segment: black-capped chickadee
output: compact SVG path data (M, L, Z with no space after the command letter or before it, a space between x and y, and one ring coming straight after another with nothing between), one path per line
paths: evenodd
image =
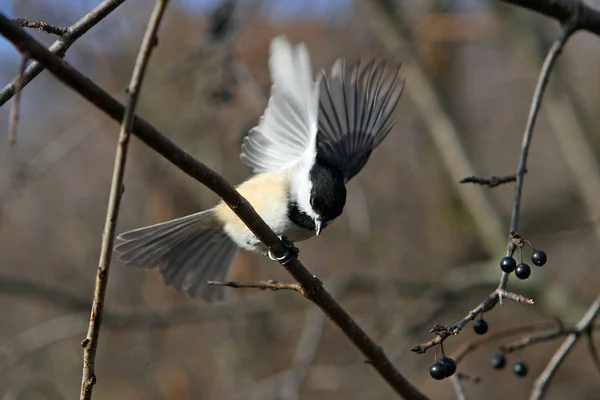
M275 233L295 241L303 241L317 234L342 213L346 199L346 183L364 167L372 151L388 134L394 123L392 115L402 91L403 83L397 80L399 68L389 71L384 62L356 63L347 69L344 60L336 60L328 76L324 71L314 80L308 51L304 43L293 47L283 35L271 41L269 63L272 85L268 105L257 126L251 130L242 145L241 160L253 169L255 174L237 188ZM190 294L210 301L224 297L224 287L207 285L208 280L224 280L237 248L259 252L264 249L260 242L226 204L221 202L213 208L177 219L123 233L116 239L120 242L114 249L125 264L143 268L158 267L165 283Z

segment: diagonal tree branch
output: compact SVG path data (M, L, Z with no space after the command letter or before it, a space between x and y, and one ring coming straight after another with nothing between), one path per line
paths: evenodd
M94 9L68 28L66 33L49 47L49 51L62 58L71 45L125 1L126 0L105 0ZM37 62L32 62L26 69L23 75L23 80L19 86L18 81L19 77L17 77L0 91L0 107L14 96L19 91L29 84L37 75L44 70L44 66Z
M139 97L144 76L152 51L157 43L157 33L168 2L168 0L157 0L149 21L136 61L128 89L128 100L120 130L110 191L108 207L102 239L101 251L87 336L81 343L84 348L83 367L80 400L91 400L93 387L96 382L95 369L95 361L104 307L104 301L108 284L109 272L116 227L123 190L123 182L129 141L135 115L135 110Z
M132 132L146 144L183 171L206 186L218 195L276 257L283 257L287 250L285 246L245 199L225 179L181 149L146 121L137 116L133 123ZM292 259L284 267L302 287L304 296L316 304L344 333L363 354L369 362L397 393L407 399L428 399L419 391L394 367L385 353L338 303L323 286L320 280L313 275L298 259ZM125 112L124 106L66 62L50 52L0 13L0 33L15 45L20 51L29 53L31 57L36 59L61 81L73 89L112 118L121 121Z
M573 332L565 340L556 352L544 370L536 380L530 396L530 400L537 400L542 399L551 381L562 362L583 334L590 330L594 322L600 313L600 294L591 305L585 314L576 325Z

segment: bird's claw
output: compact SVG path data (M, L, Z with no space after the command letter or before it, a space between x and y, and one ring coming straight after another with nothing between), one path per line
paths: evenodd
M299 251L298 249L288 237L284 235L278 236L283 243L286 249L284 255L281 257L277 257L272 254L270 250L267 251L267 255L271 260L276 261L280 263L285 266L292 260L297 258Z

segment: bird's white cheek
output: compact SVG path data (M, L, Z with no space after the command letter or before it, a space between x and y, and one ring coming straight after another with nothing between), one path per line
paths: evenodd
M300 209L306 213L312 218L318 217L317 213L313 209L310 200L312 189L312 182L310 181L309 174L310 168L303 167L294 171L293 175L290 180L292 183L291 191L294 199L297 203Z

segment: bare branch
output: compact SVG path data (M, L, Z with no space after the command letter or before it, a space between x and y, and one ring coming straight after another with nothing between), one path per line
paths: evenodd
M108 207L102 241L101 251L87 336L82 343L84 350L83 367L80 400L91 400L93 387L96 382L95 369L95 363L96 353L102 320L105 296L108 283L109 272L116 227L123 190L123 180L131 131L135 117L135 112L144 75L153 49L157 43L157 32L169 0L157 0L149 21L136 61L128 89L128 100L120 130L110 191Z
M35 29L51 34L62 36L68 33L69 28L61 27L49 24L45 22L41 21L31 21L26 19L20 18L16 18L11 21L21 27L23 27Z
M600 12L580 0L502 0L500 1L529 9L558 20L561 24L566 25L571 21L576 20L576 29L585 30L600 36Z
M207 283L211 285L220 286L225 286L233 288L255 288L259 289L264 290L268 289L273 291L282 290L291 290L296 291L302 293L302 287L297 283L288 283L280 282L273 280L267 280L269 281L249 282L242 282L226 281L222 282L218 281L208 281Z
M126 0L105 0L74 24L68 28L68 32L52 44L48 50L61 58L65 56L66 52L71 45L83 35L107 16ZM33 62L26 68L20 89L24 88L32 80L44 70L44 66L37 62ZM17 77L12 82L4 87L0 92L0 107L13 97L19 90L17 90Z
M286 252L286 247L246 200L225 179L181 149L142 118L136 117L131 131L146 144L183 171L203 184L217 194L277 258L281 258ZM395 368L381 347L376 344L354 320L335 300L316 277L297 259L292 259L284 267L304 289L304 296L313 302L335 323L370 362L377 371L396 392L407 399L428 399L419 391ZM73 89L112 118L121 121L125 111L123 105L66 62L59 59L0 13L0 33L22 51L26 51L43 65L62 82Z
M18 74L16 80L17 95L16 96L10 113L9 120L9 128L8 141L11 146L16 143L17 135L17 128L19 119L20 101L21 97L20 93L20 89L23 83L24 75L25 68L29 58L26 53L23 53L21 62Z
M559 328L548 332L545 332L535 335L528 336L508 344L499 346L502 352L509 353L517 351L529 346L540 343L553 340L559 337L566 336L574 331L572 330L566 329L563 327L557 327Z
M489 178L486 178L474 176L466 177L460 180L459 183L471 183L491 187L489 188L494 188L501 185L516 181L516 174L509 174L511 175L499 176L493 176Z
M530 400L538 400L543 397L552 379L555 375L560 365L583 334L590 330L595 320L600 312L600 295L598 295L585 314L576 325L573 332L566 339L556 352L544 370L536 380L530 396Z

